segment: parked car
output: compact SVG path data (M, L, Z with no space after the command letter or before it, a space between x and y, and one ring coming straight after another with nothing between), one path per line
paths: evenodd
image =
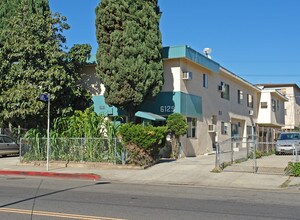
M19 146L15 140L9 136L5 135L0 135L0 155L3 156L15 154L19 154Z
M277 140L276 143L275 153L276 155L281 154L293 154L293 153L296 147L298 153L300 153L300 132L284 132L279 135Z

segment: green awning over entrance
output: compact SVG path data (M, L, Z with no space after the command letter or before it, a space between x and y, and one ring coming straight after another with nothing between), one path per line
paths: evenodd
M135 113L135 116L138 117L154 121L163 121L167 120L163 117L159 115L148 112L139 111Z

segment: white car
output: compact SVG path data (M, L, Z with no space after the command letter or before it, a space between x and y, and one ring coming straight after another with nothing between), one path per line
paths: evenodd
M299 155L300 151L300 132L284 132L280 134L276 142L275 154L277 155L280 154L293 154L296 148Z
M19 154L19 146L14 139L6 135L0 135L0 155L3 156L17 154Z

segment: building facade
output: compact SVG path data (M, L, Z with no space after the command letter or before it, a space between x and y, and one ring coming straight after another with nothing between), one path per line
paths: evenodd
M214 151L214 147L217 142L222 142L234 137L241 137L246 138L251 135L256 131L261 95L261 89L226 69L216 62L187 46L176 46L172 47L165 47L163 51L164 75L165 82L161 91L154 100L147 100L137 111L150 112L165 117L174 112L180 113L186 117L188 125L187 135L181 137L182 152L184 156L194 156L207 153ZM91 62L82 72L82 85L92 92L93 97L95 112L111 116L126 116L125 112L119 109L106 105L103 95L105 88L97 78L95 74L95 62ZM278 125L282 124L282 119L278 118Z
M284 95L277 90L272 88L264 88L263 86L259 86L261 89L260 99L258 111L257 126L257 134L259 142L274 142L278 135L282 130L285 125L285 116L284 118L285 110L285 104L288 100Z
M300 129L300 89L297 84L261 84L257 86L261 86L264 90L268 89L272 89L277 91L284 95L287 99L284 104L284 109L285 121L284 125L282 129L288 131L293 131L299 129Z

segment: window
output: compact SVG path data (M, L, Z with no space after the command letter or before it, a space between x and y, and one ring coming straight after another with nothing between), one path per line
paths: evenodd
M268 103L266 102L261 102L261 108L268 108Z
M253 108L253 96L249 94L247 94L247 107Z
M238 91L238 104L243 104L243 91L239 90Z
M190 137L195 138L196 136L197 118L196 120L196 118L192 118L188 117L187 119L188 129L187 133L187 137Z
M272 99L272 111L275 112L276 110L276 100Z
M277 100L277 111L279 111L279 100Z
M13 143L14 142L11 138L4 136L3 139L4 139L4 143Z
M229 85L223 82L221 82L221 98L225 99L230 100L230 98L229 91L230 93Z
M221 122L221 134L225 135L226 133L227 135L228 130L227 132L228 128L227 123L223 122Z
M203 87L208 88L208 76L205 74L203 74Z

